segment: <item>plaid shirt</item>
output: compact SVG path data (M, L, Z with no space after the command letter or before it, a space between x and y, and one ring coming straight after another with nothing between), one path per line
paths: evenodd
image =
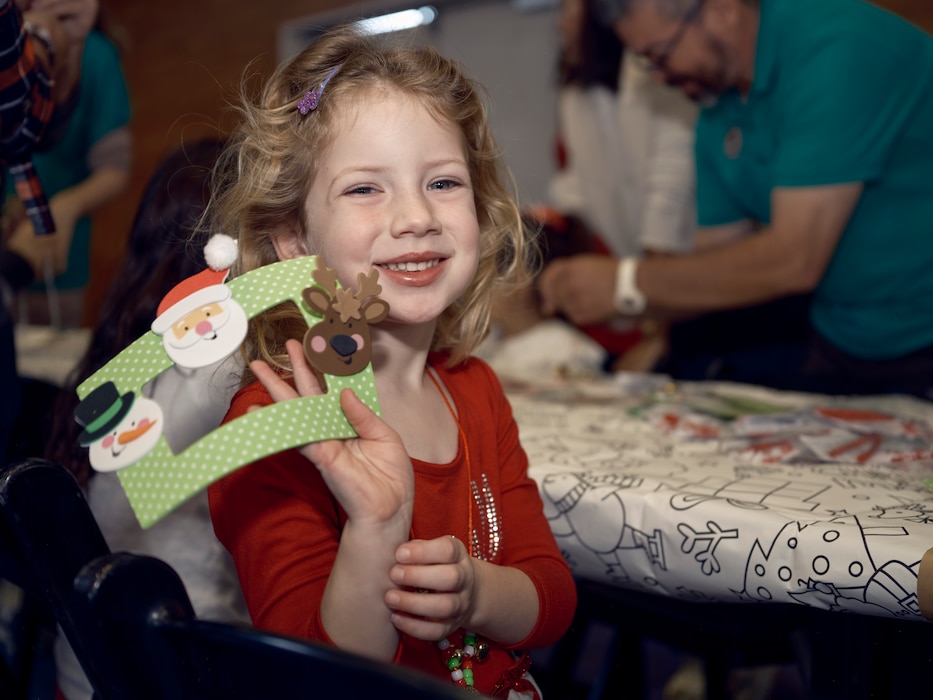
M54 106L51 97L51 81L37 60L32 45L23 27L22 15L11 0L0 0L0 161L6 165L15 182L15 187L37 235L52 233L55 229L45 194L33 167L30 156L52 115Z

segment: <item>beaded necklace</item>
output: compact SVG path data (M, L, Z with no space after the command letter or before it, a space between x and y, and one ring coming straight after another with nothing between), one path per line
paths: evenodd
M478 638L473 632L463 631L459 645L453 643L449 637L445 637L437 642L443 662L448 670L455 685L478 694L474 682L474 662L481 663L487 658L489 651L488 643ZM468 494L472 486L471 462L468 442L460 421L440 383L430 368L426 371L442 398L457 426L460 441L463 447L467 470ZM470 500L468 511L468 531L470 556L474 557L473 534L473 506Z

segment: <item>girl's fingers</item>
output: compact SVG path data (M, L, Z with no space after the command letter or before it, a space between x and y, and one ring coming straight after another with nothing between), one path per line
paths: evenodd
M304 356L303 350L300 342L292 339L286 342L287 352L292 365L295 387L285 380L265 362L261 360L255 360L249 364L257 379L269 392L272 399L276 402L286 401L301 396L315 396L323 394L319 381Z
M318 379L307 360L301 342L291 339L286 342L286 348L293 370L295 382L299 395L304 396L312 396L324 394Z
M256 377L269 393L272 399L276 402L285 401L297 397L298 395L294 388L281 378L266 362L259 360L255 360L249 365Z
M435 642L448 634L452 626L444 622L427 619L411 616L401 613L391 613L391 620L396 629L409 636L427 641Z
M419 618L438 621L454 619L459 612L457 596L455 594L431 592L422 593L395 589L386 593L386 604L395 612Z
M399 564L407 565L416 564L424 565L441 564L454 564L462 557L466 555L466 550L463 544L453 535L446 535L429 540L417 539L410 540L397 547L396 558Z
M400 445L400 440L394 430L374 413L371 408L356 395L352 389L346 388L340 392L340 406L351 426L360 438L370 440L382 442L396 440Z

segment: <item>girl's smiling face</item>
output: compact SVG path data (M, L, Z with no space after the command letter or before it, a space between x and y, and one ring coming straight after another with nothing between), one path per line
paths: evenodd
M332 144L319 157L317 173L306 200L308 251L322 256L328 265L337 270L342 286L355 286L358 273L378 268L382 298L390 304L390 321L409 324L431 323L467 289L477 268L480 232L462 133L455 125L438 123L422 104L394 88L368 90L349 105L346 100L338 107L343 111Z

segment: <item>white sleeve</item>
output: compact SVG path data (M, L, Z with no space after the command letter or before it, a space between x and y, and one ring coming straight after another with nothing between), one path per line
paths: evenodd
M651 113L650 151L646 163L646 179L639 240L644 249L665 252L686 252L692 249L696 227L696 188L694 156L695 127L698 108L676 88L658 83L643 75L640 83L632 87L645 91L642 98L648 101ZM625 78L632 76L629 70Z

